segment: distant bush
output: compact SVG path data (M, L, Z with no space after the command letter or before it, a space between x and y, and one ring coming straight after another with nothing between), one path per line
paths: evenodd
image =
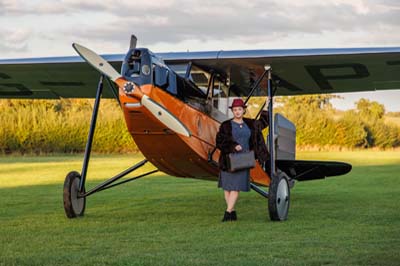
M366 129L369 135L369 143L371 147L388 148L396 147L400 146L400 130L397 126L390 124L386 124L382 121L374 121L376 122L366 125Z

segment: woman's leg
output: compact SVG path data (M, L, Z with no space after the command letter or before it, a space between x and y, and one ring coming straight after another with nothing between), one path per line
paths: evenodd
M228 208L229 199L230 197L230 193L231 191L224 190L224 195L227 207ZM222 221L223 222L230 221L231 219L230 214L226 211L225 211Z
M239 195L239 191L230 191L228 200L227 209L228 212L232 212L234 210L235 206L236 203Z
M230 194L231 191L224 190L224 195L226 203L227 207L228 206Z

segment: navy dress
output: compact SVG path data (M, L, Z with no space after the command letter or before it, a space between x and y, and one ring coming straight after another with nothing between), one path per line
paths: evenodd
M230 191L250 191L250 169L246 169L234 172L220 171L218 186L225 190ZM249 143L251 135L251 131L247 124L243 122L242 124L237 123L231 120L232 128L232 136L235 141L241 145L243 151L249 151Z

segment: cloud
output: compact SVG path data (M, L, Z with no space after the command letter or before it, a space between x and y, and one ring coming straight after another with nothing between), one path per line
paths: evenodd
M197 43L201 48L202 44L218 43L222 45L212 49L224 49L224 46L253 47L275 48L290 47L297 43L303 47L311 47L322 46L326 47L378 45L397 45L400 41L397 32L400 32L400 3L395 0L327 0L323 1L261 0L248 1L242 0L235 1L227 0L187 0L143 1L121 0L85 1L76 0L44 1L0 0L0 13L5 20L35 21L42 24L34 28L34 33L29 36L43 41L50 40L69 44L73 41L92 44L99 47L112 47L118 51L128 48L130 34L135 33L138 37L140 46L155 47L175 45L185 43ZM53 25L43 25L43 18L49 18L48 21L59 21Z
M78 14L96 12L111 13L115 15L126 14L132 15L132 12L158 9L160 10L173 5L175 0L153 1L110 0L98 1L93 1L89 0L85 1L77 0L69 0L49 1L45 0L37 1L11 0L0 0L0 14L24 16L33 14L38 15L49 15L72 14Z
M118 9L108 1L103 1L100 10L99 5L90 6L92 11L99 10L110 12L114 17L104 23L100 23L76 30L63 29L63 32L78 38L84 38L102 41L126 42L132 32L137 34L144 44L165 43L175 43L190 40L206 41L211 40L222 41L239 40L251 40L255 42L266 42L291 35L317 35L328 32L336 33L341 32L371 32L374 36L379 35L382 29L391 29L400 30L400 6L394 1L379 1L375 3L371 1L356 1L349 3L343 0L317 1L297 1L294 5L287 0L281 1L252 1L251 5L244 1L227 1L195 0L193 1L169 1L161 7L156 5L135 5L133 1L120 1ZM70 2L70 6L81 6L85 5L75 1Z
M0 29L2 33L0 36L0 51L26 51L28 48L28 42L31 32L27 30L17 29L13 30L7 29Z

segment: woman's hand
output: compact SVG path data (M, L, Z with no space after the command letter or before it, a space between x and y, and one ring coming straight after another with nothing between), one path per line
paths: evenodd
M236 147L235 145L235 150L237 151L241 151L242 149L241 145L237 145Z
M266 111L270 110L269 109L269 105L271 100L271 97L267 97L263 110Z

